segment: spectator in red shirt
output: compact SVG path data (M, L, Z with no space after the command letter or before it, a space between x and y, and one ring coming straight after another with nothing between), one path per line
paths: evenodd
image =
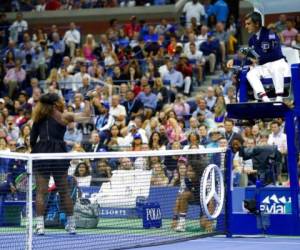
M61 4L59 0L49 0L46 5L45 10L53 11L54 10L59 10L61 8Z
M132 16L130 19L130 23L125 24L124 27L124 31L127 37L132 38L134 33L135 32L139 32L140 30L140 25L136 23L136 16Z
M185 54L181 54L178 62L176 68L177 71L181 72L184 78L184 94L189 95L191 87L193 70L192 66L188 61L188 59L186 55Z

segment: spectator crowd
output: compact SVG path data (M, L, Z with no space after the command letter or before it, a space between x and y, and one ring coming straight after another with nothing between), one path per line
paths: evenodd
M100 8L123 7L145 6L173 4L177 1L173 0L11 0L2 0L0 9L7 12L14 11L45 11L66 10L81 9Z
M4 12L0 17L0 45L2 57L0 63L0 150L15 152L18 148L30 152L29 137L31 126L31 112L42 93L57 93L64 98L67 110L80 113L84 108L84 97L89 96L93 109L93 114L89 123L70 123L64 137L69 152L92 152L158 150L225 147L231 146L237 141L248 147L259 145L276 145L283 156L282 160L283 164L287 148L284 127L284 120L278 119L268 122L259 121L255 124L239 126L226 117L226 104L237 102L235 78L231 71L224 66L228 56L241 57L237 50L240 28L239 23L229 11L225 1L219 0L212 4L208 0L202 4L195 0L184 5L185 25L174 24L163 19L156 25L132 16L125 24L119 23L117 19L111 19L109 28L97 39L95 34L82 35L82 31L72 21L66 31L62 31L54 24L46 29L30 30L30 26L21 13L17 12L15 21L11 23L7 21ZM84 161L71 160L69 174L75 175L82 185L101 185L101 180L111 177L111 170L153 169L152 184L165 186L171 184L173 178L177 178L177 163L190 164L189 157L163 157L153 157L149 159L139 158L133 160L128 158ZM288 20L281 16L279 21L273 26L276 32L280 33L285 44L300 44L299 17L295 20ZM30 6L34 9L49 3L56 2L63 6L69 3L94 7L93 4L130 2L143 3L169 3L173 1L9 1L19 10L27 11L19 6ZM235 186L253 184L255 173L251 161L245 162L237 153L234 158ZM218 74L219 83L212 85L205 85L210 76ZM5 173L5 164L1 164L2 174Z

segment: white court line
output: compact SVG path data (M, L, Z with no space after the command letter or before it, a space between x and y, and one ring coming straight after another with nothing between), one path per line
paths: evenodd
M259 244L272 245L276 244L293 245L300 245L300 240L299 242L281 241L274 241L266 242L262 241L244 240L229 240L225 238L221 241L219 240L209 239L198 239L194 241L203 242L220 243L224 244L225 243L231 243L229 244L236 243L243 243L250 244L248 243L255 244ZM218 239L222 239L220 238L215 238ZM249 239L251 239L250 237ZM276 239L275 237L274 239Z

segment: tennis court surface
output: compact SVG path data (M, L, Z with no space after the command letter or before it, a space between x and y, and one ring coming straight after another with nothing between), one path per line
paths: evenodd
M200 249L211 250L216 250L220 249L225 250L279 250L285 249L292 250L300 250L300 237L280 237L276 236L246 237L241 237L227 238L224 236L214 236L216 237L211 237L188 241L172 244L141 248L137 248L140 250L196 250Z

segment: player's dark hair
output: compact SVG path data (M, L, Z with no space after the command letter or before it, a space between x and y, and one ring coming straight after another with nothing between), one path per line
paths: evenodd
M254 24L258 24L260 28L262 25L262 18L260 13L256 12L250 12L252 13L248 13L245 18L246 19L251 19L251 20Z

